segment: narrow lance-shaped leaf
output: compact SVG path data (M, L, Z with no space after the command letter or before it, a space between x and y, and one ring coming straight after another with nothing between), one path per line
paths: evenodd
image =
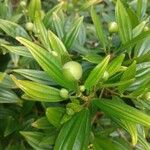
M47 28L51 25L52 21L52 15L55 11L56 14L62 7L64 3L65 2L63 2L59 3L59 4L55 6L47 12L43 19L43 22L46 28Z
M69 30L64 38L64 41L65 45L68 49L71 48L71 47L75 41L78 35L81 24L83 21L83 17L81 17L77 19L76 20L71 27L70 30Z
M119 34L123 44L131 40L132 38L132 28L128 13L127 12L125 8L121 2L120 0L117 0L116 9L115 8L116 13L116 17L118 25L119 30Z
M24 56L27 57L32 58L32 55L31 54L26 47L22 46L14 46L6 45L2 44L1 46L5 48L9 51L18 55Z
M88 144L89 140L90 128L89 114L89 110L88 109L84 109L78 113L71 118L71 120L70 120L64 124L60 131L60 132L56 140L54 150L76 150L87 149Z
M24 37L25 38L30 39L30 38L28 34L25 30L24 28L17 24L13 22L6 20L0 19L0 29L2 30L8 35L14 38L16 38L18 36Z
M11 90L9 89L0 88L0 103L20 103L21 101L17 95Z
M110 57L110 55L107 56L107 57L102 60L103 61L99 63L91 72L85 82L85 84L84 84L87 89L90 89L91 88L99 82L100 78L102 78L108 64Z
M93 102L94 104L108 115L119 119L123 119L128 121L132 121L130 122L141 124L145 126L150 127L150 116L149 116L138 110L132 107L127 105L128 104L120 104L116 103L113 101L108 100L104 99L94 99Z
M118 52L119 50L119 52L134 46L136 44L144 39L148 37L150 37L150 29L149 31L143 32L134 38L122 45L118 48L116 52Z
M74 83L67 80L64 76L62 72L62 66L58 61L57 59L44 49L36 44L30 41L20 37L18 37L17 40L21 43L26 46L36 60L46 73L55 81L61 85L67 88L71 89L75 88L75 87Z
M121 80L119 81L125 81L130 80L134 78L136 73L136 61L134 61L127 69L126 71L125 69L125 71L121 77ZM118 86L118 89L121 93L125 91L124 90L132 83L128 83L123 85Z
M124 59L125 55L123 54L117 57L111 61L107 68L107 72L109 73L109 76L111 76L117 72L118 72Z
M40 12L41 10L41 0L31 0L28 6L28 13L29 17L33 20L31 21L34 21L36 12Z
M125 129L131 136L133 146L135 146L137 144L138 138L138 134L136 126L136 124L132 122L126 120L113 118L113 120L115 120L117 124L118 122L118 126L119 125Z
M31 100L49 102L56 102L65 100L60 96L60 93L58 89L42 84L30 81L22 80L17 80L13 75L12 78L18 87L24 91L28 96L32 98Z
M56 85L56 83L50 78L48 74L47 74L43 71L34 70L30 69L17 69L13 70L13 71L21 75L30 80L40 83L48 85Z
M42 24L42 20L41 20L39 12L36 12L35 19L36 31L37 29L38 34L37 34L39 39L45 48L49 51L51 51L50 47L50 43L49 43L47 31L43 23Z
M58 55L60 55L62 63L64 62L64 60L67 61L71 60L70 56L69 58L69 54L66 49L64 45L60 39L51 31L49 29L48 33L48 37L50 42L50 44L53 50L57 52Z
M59 38L62 39L64 35L63 26L62 21L61 23L61 18L54 12L52 16L53 24L53 26Z
M96 4L101 2L103 0L89 0L87 1L83 4L82 4L80 9L78 10L83 10L88 8L92 6L92 5L96 5Z
M91 16L94 23L94 24L98 38L101 43L102 43L104 50L106 50L106 46L108 42L105 34L103 30L102 23L100 19L96 13L96 12L92 6L91 11Z

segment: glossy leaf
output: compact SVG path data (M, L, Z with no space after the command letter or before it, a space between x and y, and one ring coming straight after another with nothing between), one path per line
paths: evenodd
M84 84L87 89L90 89L99 82L100 78L102 78L103 75L107 67L110 57L110 55L109 55L103 59L90 73L85 82L85 84Z
M15 54L20 55L26 57L32 58L32 57L31 53L27 50L28 49L23 46L14 46L6 45L2 44L1 46L5 48L9 51Z
M33 43L23 38L19 37L16 39L22 43L22 44L26 46L36 60L48 75L58 83L63 86L69 88L74 89L72 88L76 88L75 87L74 83L71 82L66 79L67 80L63 80L65 79L62 73L62 65L60 64L59 63L56 58L46 51L41 47L36 44Z
M108 43L107 39L103 30L102 23L100 19L96 13L96 12L92 6L91 11L91 15L96 31L97 35L99 39L100 43L102 43L104 49L106 49L106 46Z
M64 38L64 42L67 49L68 47L68 49L71 48L71 47L74 43L78 35L81 24L83 20L83 17L81 17L77 19L76 20L71 27Z
M0 88L0 103L19 103L17 104L21 103L21 101L19 97L11 90L6 89L4 88Z
M37 34L39 39L45 48L46 49L49 51L51 51L50 47L50 43L49 43L47 31L42 21L41 20L39 12L36 12L35 19L35 21L36 29L38 33Z
M36 12L40 12L41 8L41 0L31 0L28 6L28 14L30 18L34 21Z
M59 128L61 124L60 123L60 122L62 118L64 113L65 113L65 109L60 107L50 107L46 109L46 116L49 122L54 126L58 128L58 126Z
M14 38L16 38L18 36L24 37L25 38L30 39L30 38L28 34L25 30L24 28L17 24L13 22L6 20L0 19L0 29L2 30L8 35Z
M118 25L119 30L119 34L123 44L131 40L132 38L132 28L128 13L127 12L124 6L120 0L117 0L116 9L115 8L116 17Z
M111 61L107 68L107 72L109 73L109 76L111 76L117 72L118 72L124 59L125 55L123 54L117 57Z
M42 84L30 81L22 80L17 80L13 75L12 77L17 86L21 89L29 96L34 99L31 100L49 102L55 102L62 101L64 100L61 96L60 98L59 90L55 88Z
M30 80L40 83L48 85L56 85L56 83L43 71L34 70L30 69L17 69L13 70L13 71L21 75Z
M128 104L120 104L116 103L113 101L108 100L104 99L95 99L93 102L97 107L103 111L108 115L116 118L125 120L130 121L134 123L136 123L141 124L145 126L150 127L150 116L149 116L146 114L145 114L137 109L127 105Z
M134 61L127 69L126 71L125 69L125 71L121 77L120 81L125 81L130 80L134 78L135 78L136 70L136 61ZM121 92L125 92L123 91L132 83L126 83L128 84L118 86L118 90Z
M79 149L77 150L83 149L87 149L89 137L90 129L89 115L89 111L86 109L84 109L72 117L72 119L65 123L61 129L59 134L56 140L54 150L64 150L69 149L74 150Z

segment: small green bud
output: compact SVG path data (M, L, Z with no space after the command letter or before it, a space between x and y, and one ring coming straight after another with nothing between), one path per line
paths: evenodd
M104 81L108 80L109 76L109 73L106 71L105 71L102 78Z
M20 3L21 8L22 7L26 7L27 4L25 3L27 2L22 0Z
M82 85L79 87L81 92L84 92L85 91L85 87L86 86Z
M73 81L78 80L82 77L83 69L82 71L82 67L78 62L72 61L67 62L65 65L64 63L63 69L63 73L65 77L69 80Z
M110 22L108 25L108 29L110 33L113 33L118 32L118 24L115 22Z
M34 27L34 24L31 22L27 22L25 26L26 30L31 31L33 31Z
M63 87L60 91L60 96L65 99L67 99L69 97L69 93L68 90L64 89Z

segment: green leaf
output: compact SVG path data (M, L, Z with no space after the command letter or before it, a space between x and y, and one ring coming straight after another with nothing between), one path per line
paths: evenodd
M0 88L0 103L16 103L20 104L21 102L20 98L11 90L3 88Z
M63 26L61 18L54 12L52 16L53 24L55 30L59 38L62 39L64 36Z
M150 127L150 116L149 116L138 110L137 109L127 105L128 104L119 104L114 102L116 101L112 101L104 99L94 99L93 102L94 104L108 115L111 117L111 116L117 118L117 119L121 119L133 122L133 123L137 123L145 126Z
M127 81L132 79L135 78L136 70L136 61L134 61L127 69L126 71L125 69L125 71L121 77L120 81ZM131 83L129 83L122 85L118 86L118 88L119 92L123 93L125 90Z
M13 70L13 71L21 75L30 80L40 83L48 85L56 85L56 83L43 71L34 70L30 69L17 69Z
M86 89L90 90L88 89L90 89L99 82L100 79L102 78L105 71L107 67L110 57L110 55L109 55L103 59L90 73L86 80L84 86L85 84Z
M124 6L121 2L120 0L117 0L116 9L115 9L117 24L118 22L119 34L123 44L131 40L132 38L132 28L128 13L127 12Z
M72 117L69 121L65 123L61 129L59 134L56 140L54 150L76 150L87 149L88 144L89 140L90 128L89 116L89 112L88 109L84 109Z
M98 136L94 138L93 145L93 150L106 150L111 148L111 150L121 150L119 149L123 147L119 146L120 145L114 142L113 141L111 138Z
M142 22L133 29L133 38L137 36L142 33L143 30L146 24L146 21L144 21Z
M136 126L136 124L132 122L126 120L113 118L113 120L115 120L117 124L118 122L118 126L119 125L125 129L131 136L132 141L132 145L135 146L137 144L138 140L138 134Z
M1 88L5 88L9 89L16 88L16 86L14 82L12 80L8 74L0 72L0 86Z
M81 6L79 10L83 10L88 8L91 7L91 6L101 2L103 0L89 0L87 1L83 4Z
M28 6L28 14L31 20L34 21L36 12L40 12L41 10L41 0L31 0Z
M109 76L111 76L115 74L117 72L118 72L124 59L125 55L123 54L119 56L118 56L110 62L110 63L107 68L108 69L106 69L109 74Z
M145 0L137 0L137 11L136 12L139 19L140 21L141 19L145 14L147 7L148 4L146 3L149 1Z
M43 19L43 22L46 28L50 27L52 23L52 16L54 12L57 13L62 7L64 3L65 2L63 2L59 3L59 4L55 6L46 13Z
M142 145L144 149L145 150L149 150L150 149L150 145L145 138L141 135L138 136L138 137L140 145Z
M90 53L88 54L84 56L83 55L83 59L90 62L95 64L99 64L99 63L102 59L103 58L99 55L94 53Z
M67 51L64 45L60 39L51 31L49 29L48 33L48 37L50 42L50 44L52 48L52 50L56 51L59 56L60 54L60 56L62 60L63 63L65 59L65 61L67 61L71 60Z
M35 45L32 41L31 43L30 41L20 37L18 37L17 40L21 43L26 46L36 60L46 73L55 81L61 85L67 88L71 89L75 88L75 87L74 83L67 80L64 76L62 72L62 66L54 56L52 56L52 54L47 52L46 50L36 44Z
M16 130L18 127L18 125L16 121L12 116L8 116L7 119L7 123L4 133L4 137L5 137L11 134L15 131L16 131Z
M58 126L59 128L61 124L60 123L60 122L65 112L65 109L60 107L50 107L46 109L46 116L49 122L54 126L58 128Z
M78 35L80 28L81 24L83 21L83 17L80 17L77 19L76 20L68 31L64 38L64 41L65 45L68 49L71 48L71 47L74 43Z
M23 46L13 46L2 44L0 45L5 48L9 51L15 54L20 55L26 57L32 58L32 57L31 53L27 50L28 49Z
M96 32L100 42L101 42L105 51L106 47L106 46L108 43L107 39L103 30L102 23L100 19L96 13L96 12L92 6L91 8L91 15L94 25L96 29Z
M60 96L59 91L58 89L42 84L30 81L22 80L17 80L13 75L12 78L18 87L24 91L28 96L32 98L32 100L39 101L50 102L54 102L63 101L64 99Z
M150 37L150 31L145 31L147 32L143 32L131 40L120 46L117 50L118 51L122 50L127 49L133 46L144 39L148 37Z
M14 38L16 38L18 36L24 37L25 38L30 39L29 35L28 34L25 30L26 29L22 28L23 27L13 22L6 20L0 19L0 29L2 30L8 35Z
M46 29L44 25L41 20L39 12L36 12L35 19L36 30L38 31L38 35L37 33L39 39L45 48L46 49L51 52L50 45L48 38L47 30Z
M54 144L55 136L53 135L49 135L49 136L45 133L39 132L23 131L20 132L23 137L25 138L29 145L31 145L34 149L39 150L48 150L50 149L50 145ZM48 138L49 137L48 141L50 142L48 144L47 142L44 146L43 143L41 146L42 141L46 139L44 138Z
M36 120L36 121L32 123L32 126L38 129L48 129L52 128L51 124L49 122L46 117L42 117Z

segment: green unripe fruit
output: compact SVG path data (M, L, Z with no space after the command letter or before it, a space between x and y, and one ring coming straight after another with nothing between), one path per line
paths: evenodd
M26 30L31 31L33 31L34 27L34 24L31 22L27 22L25 26Z
M60 96L65 99L67 99L69 97L69 93L68 90L64 89L63 87L60 91Z
M84 92L85 91L85 87L86 86L82 85L79 87L81 92Z
M109 78L109 74L106 70L103 75L102 79L105 81Z
M26 7L26 2L25 1L21 1L20 4L21 7Z
M69 80L73 81L78 80L82 77L83 69L82 71L82 67L78 62L72 61L67 62L65 65L64 63L63 69L63 73L65 77Z
M148 92L144 94L143 93L142 98L145 100L150 100L150 92Z
M149 29L149 27L147 26L144 27L144 32L148 31Z
M112 33L118 32L118 24L115 22L110 22L108 25L109 32Z

